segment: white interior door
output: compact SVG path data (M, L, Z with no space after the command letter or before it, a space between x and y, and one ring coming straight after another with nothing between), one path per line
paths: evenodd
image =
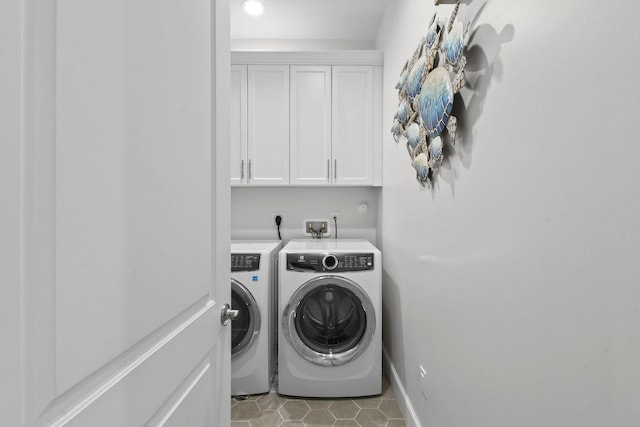
M1 247L21 260L20 272L7 287L21 290L19 313L12 309L21 334L18 340L22 361L1 357L22 372L21 382L10 382L21 401L1 418L26 426L224 426L229 424L229 328L220 327L221 305L229 300L229 146L215 141L228 141L229 89L228 2L192 0L62 0L47 2L23 1L24 67L21 80L24 89L21 146L17 187L22 216L16 249Z

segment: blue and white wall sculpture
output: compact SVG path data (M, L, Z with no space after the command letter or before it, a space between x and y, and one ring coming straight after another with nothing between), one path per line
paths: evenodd
M456 117L451 114L455 95L464 84L464 70L467 62L464 53L470 24L465 25L456 19L459 8L459 0L445 26L437 20L437 13L432 17L426 34L421 40L412 57L406 61L397 84L399 100L399 106L394 118L391 131L396 142L406 141L407 149L416 173L417 180L424 186L430 186L444 158L444 142L455 145L457 125Z

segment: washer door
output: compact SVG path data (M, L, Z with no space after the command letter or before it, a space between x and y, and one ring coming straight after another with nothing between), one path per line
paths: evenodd
M231 322L232 334L232 359L236 359L246 352L257 337L260 331L261 323L260 311L255 299L249 290L238 281L231 279L231 308L239 312L237 317Z
M302 357L315 364L326 366L334 366L346 363L358 357L368 346L373 336L376 324L374 309L370 299L360 286L345 277L333 276L320 276L305 283L294 293L283 313L282 324L284 336Z

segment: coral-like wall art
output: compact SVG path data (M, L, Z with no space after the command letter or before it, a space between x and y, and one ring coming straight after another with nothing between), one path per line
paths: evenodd
M394 118L391 131L396 142L406 140L407 149L415 169L417 180L424 186L431 186L435 174L441 166L444 156L445 129L447 142L455 145L457 118L451 114L455 95L464 84L464 71L466 64L465 50L470 23L465 26L457 19L459 4L458 0L446 26L437 21L437 11L431 20L426 34L421 40L412 57L406 61L397 84L399 100L399 106Z

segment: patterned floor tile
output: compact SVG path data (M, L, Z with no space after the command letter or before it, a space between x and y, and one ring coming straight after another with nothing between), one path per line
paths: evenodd
M307 405L312 409L328 409L330 405L334 402L334 400L330 400L318 398L311 398L306 400Z
M329 407L329 411L333 414L336 419L353 419L357 414L360 408L351 400L346 401L337 401L332 403Z
M242 401L244 402L239 402L231 408L232 417L232 421L249 420L258 414L260 410L255 401Z
M389 420L387 423L386 427L407 427L404 419L396 419L392 420Z
M403 415L397 403L396 399L383 399L378 408L382 413L383 413L390 419L403 418Z
M238 396L231 399L232 427L406 427L406 424L387 378L383 377L382 384L382 393L378 396L359 398L336 398L332 399L314 398L307 399L280 395L275 392L249 396Z
M278 426L282 423L283 419L277 411L263 411L250 420L251 427L271 427Z
M354 400L357 405L361 408L364 409L374 409L378 407L381 402L381 397L371 397L373 398L368 398L356 399Z
M287 400L276 393L268 393L260 396L256 401L261 410L266 411L279 409Z
M278 410L284 420L302 420L307 414L310 410L305 401L286 401Z
M332 426L335 421L335 417L327 410L323 409L319 409L317 410L312 410L306 415L302 421L306 427L319 427Z
M384 414L377 409L362 409L358 414L355 419L361 426L372 427L385 427L388 419Z

